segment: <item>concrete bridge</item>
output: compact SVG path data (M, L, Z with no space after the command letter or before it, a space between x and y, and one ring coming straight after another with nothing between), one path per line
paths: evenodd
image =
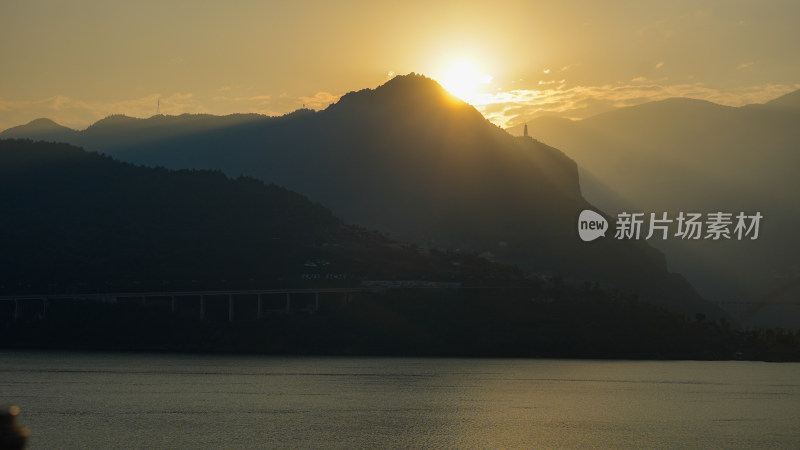
M37 294L0 296L0 302L13 302L13 321L21 320L26 307L33 307L37 309L37 316L45 317L50 306L53 302L74 300L83 300L107 303L118 303L126 300L140 301L144 306L149 302L162 301L169 298L170 308L173 313L177 310L178 300L196 298L199 303L199 316L201 320L205 320L207 315L207 302L212 298L217 299L222 298L227 299L228 321L234 321L235 303L237 299L241 301L248 299L257 301L256 317L261 320L267 312L273 313L278 312L288 314L293 313L292 296L313 296L313 304L305 306L302 310L306 312L315 312L319 310L320 304L320 294L342 294L346 300L354 293L375 291L376 287L352 287L348 288L314 288L208 291L131 292L109 293L63 294ZM275 296L279 296L286 301L279 309L274 308L269 309L265 308L264 300L270 297L274 300Z
M356 293L412 289L434 290L447 289L493 289L510 287L464 287L458 283L407 281L368 281L357 287L287 288L250 290L186 291L119 292L115 293L50 294L0 295L0 306L13 301L13 313L10 307L0 309L0 317L4 310L10 312L14 321L29 317L46 317L49 308L54 302L76 300L94 301L100 303L115 303L135 301L145 305L152 303L163 304L167 300L170 310L174 313L179 309L178 302L196 301L194 308L199 308L199 318L204 321L208 316L208 305L212 300L217 306L216 318L220 316L219 301L227 302L227 321L234 321L237 301L243 303L250 303L249 318L254 314L257 319L261 319L267 314L290 314L294 312L314 313L320 310L320 294L341 295L346 300ZM790 287L795 287L800 283L796 280L756 302L740 301L721 301L715 302L722 307L745 309L742 320L752 316L755 311L767 305L785 305L800 306L797 301L776 302L775 297ZM276 299L280 299L280 307L276 307ZM523 287L514 287L514 289L530 289ZM254 301L257 307L251 306Z

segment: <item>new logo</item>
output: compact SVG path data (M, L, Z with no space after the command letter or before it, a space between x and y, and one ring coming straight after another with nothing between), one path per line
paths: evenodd
M579 214L578 225L578 232L581 239L586 242L592 241L602 236L604 237L608 227L608 222L603 216L592 210L584 210Z

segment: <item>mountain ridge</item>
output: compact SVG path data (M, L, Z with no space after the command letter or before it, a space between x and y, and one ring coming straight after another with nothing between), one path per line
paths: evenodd
M473 251L505 263L516 264L538 273L560 274L564 277L598 281L636 292L649 301L691 315L700 310L714 316L719 311L703 301L684 279L668 272L664 255L644 244L607 239L587 244L578 240L575 229L578 211L592 207L581 194L576 163L561 151L533 139L513 137L484 118L475 108L452 96L433 80L417 74L396 77L380 87L349 93L323 111L305 111L278 118L263 118L184 133L150 134L122 127L107 138L92 140L91 132L78 135L74 143L132 163L176 169L218 169L231 176L246 175L296 191L331 209L345 221L380 230L399 240L428 246Z
M471 254L427 253L392 241L377 232L345 224L328 209L295 192L246 177L228 178L218 171L176 171L136 166L65 144L37 142L26 140L0 140L0 186L6 195L0 200L0 210L18 219L0 224L4 239L0 246L0 295L49 292L221 289L230 289L337 285L358 286L361 280L385 280L394 276L404 280L429 279L477 285L507 278L530 286L518 269L489 262ZM327 280L328 272L337 275Z
M576 160L580 169L581 186L586 198L606 211L670 212L674 216L680 211L760 212L767 218L759 241L715 243L673 240L652 243L669 255L674 268L687 276L707 298L730 301L751 302L764 298L797 275L796 259L785 243L794 241L794 225L800 218L800 211L792 194L800 188L794 176L800 157L794 150L800 139L800 110L790 107L800 96L799 90L766 103L731 107L690 99L655 102L605 113L578 121L538 118L528 123L530 134L560 149ZM769 318L764 312L753 319L763 320L758 325L797 327L797 312L771 307L774 312ZM797 292L787 292L779 301L789 304L797 300Z
M766 106L783 108L800 109L800 89L791 92L783 95L775 99L769 101L764 104Z
M25 124L12 127L0 132L0 138L14 138L27 137L34 135L42 140L57 141L65 141L73 139L78 131L61 125L48 118L39 118L31 121Z

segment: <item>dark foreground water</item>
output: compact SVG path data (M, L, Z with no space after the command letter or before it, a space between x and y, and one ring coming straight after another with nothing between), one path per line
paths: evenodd
M634 362L555 360L493 360L364 358L287 358L267 357L18 352L0 352L0 403L21 406L20 422L31 430L30 448L227 448L310 447L323 448L382 447L558 448L571 447L709 447L742 448L765 447L799 448L800 444L800 364L775 364L752 362Z

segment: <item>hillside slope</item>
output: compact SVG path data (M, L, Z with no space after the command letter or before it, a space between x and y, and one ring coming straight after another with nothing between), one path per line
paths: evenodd
M764 104L735 108L692 99L671 99L618 110L578 121L540 117L529 124L530 134L561 149L578 163L581 171L581 185L587 198L609 213L627 210L650 212L670 212L673 217L679 212L760 212L764 217L759 240L719 242L670 240L649 242L667 254L672 268L687 276L706 298L721 301L750 302L765 299L800 276L795 233L800 214L795 194L800 188L796 172L800 159L797 146L800 141L800 109L797 105L798 91ZM796 306L774 306L769 316L763 311L755 323L796 327L800 320L800 313ZM781 303L798 303L800 294L796 288L771 301Z
M73 142L133 163L179 169L216 169L230 176L247 175L292 189L329 208L346 221L383 231L402 241L481 254L537 272L614 285L627 292L635 292L656 303L692 315L700 310L715 315L718 311L701 299L684 279L668 272L664 256L645 244L604 239L589 244L579 241L575 228L579 211L592 206L581 196L576 163L556 149L529 138L514 138L489 122L471 106L449 95L435 81L415 74L396 77L380 87L348 94L322 112L303 110L278 118L256 117L239 123L224 117L191 133L177 133L178 123L201 120L192 116L105 120L79 133ZM96 139L101 130L108 139Z

